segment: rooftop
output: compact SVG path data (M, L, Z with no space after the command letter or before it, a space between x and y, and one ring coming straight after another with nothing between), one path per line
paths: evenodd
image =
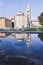
M10 20L4 17L0 17L0 19L5 19L10 21Z
M24 16L24 13L21 11L20 10L17 14L17 16Z

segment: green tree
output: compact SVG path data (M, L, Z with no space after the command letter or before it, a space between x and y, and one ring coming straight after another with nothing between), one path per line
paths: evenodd
M43 24L43 11L38 18L39 20L39 22L42 26Z
M42 42L43 40L43 32L42 34L38 34L38 36Z

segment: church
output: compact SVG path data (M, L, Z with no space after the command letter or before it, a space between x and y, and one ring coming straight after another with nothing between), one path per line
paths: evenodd
M12 28L19 29L20 29L24 28L22 29L26 28L30 28L31 20L31 10L29 5L27 5L26 11L26 15L23 15L25 14L21 11L20 11L14 16L9 19L12 21Z
M28 30L31 26L32 29L32 27L37 28L41 27L41 26L38 21L33 21L35 20L31 21L31 9L29 5L27 5L26 10L26 15L24 15L24 12L20 11L14 16L9 19L12 21L12 28L17 29L23 29L28 28Z

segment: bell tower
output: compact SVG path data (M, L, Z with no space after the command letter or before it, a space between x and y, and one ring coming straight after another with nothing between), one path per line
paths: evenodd
M27 22L27 28L30 28L31 20L31 10L29 5L28 4L26 10Z

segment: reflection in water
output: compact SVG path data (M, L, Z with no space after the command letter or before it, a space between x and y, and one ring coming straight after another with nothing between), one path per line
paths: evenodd
M30 34L22 33L23 34L15 33L0 33L0 37L3 37L1 38L9 36L10 37L15 39L15 38L20 42L24 41L25 38L27 42L26 42L28 47L29 45L30 47ZM0 41L2 41L1 39Z
M0 37L5 37L11 35L11 33L0 33Z
M28 47L29 45L30 47L30 34L24 34L26 33L22 34L14 34L14 33L10 35L10 37L15 38L20 42L24 40L25 39L26 39Z
M31 34L31 43L30 43L30 47L29 47L26 45L26 40L23 41L21 42L19 42L17 41L18 38L16 37L14 38L15 37L9 36L5 38L0 38L0 65L43 65L43 44L40 44L43 43L43 42L40 41L38 37L38 34ZM30 34L28 34L26 35L26 39L28 38ZM25 37L25 35L23 37ZM16 40L15 38L17 38ZM15 35L13 34L15 36ZM19 35L20 36L20 35ZM21 36L22 36L22 35ZM2 40L2 41L1 41Z
M43 40L43 34L38 34L38 38L39 37L42 42Z
M25 39L27 40L27 44L29 47L30 43L30 34L26 34L26 33L21 34L17 33L18 34L14 33L16 34L12 33L13 34L9 33L0 33L0 37L3 37L1 38L6 37L8 36L12 38L16 38L19 42L23 41ZM1 40L0 39L0 41L1 41Z

